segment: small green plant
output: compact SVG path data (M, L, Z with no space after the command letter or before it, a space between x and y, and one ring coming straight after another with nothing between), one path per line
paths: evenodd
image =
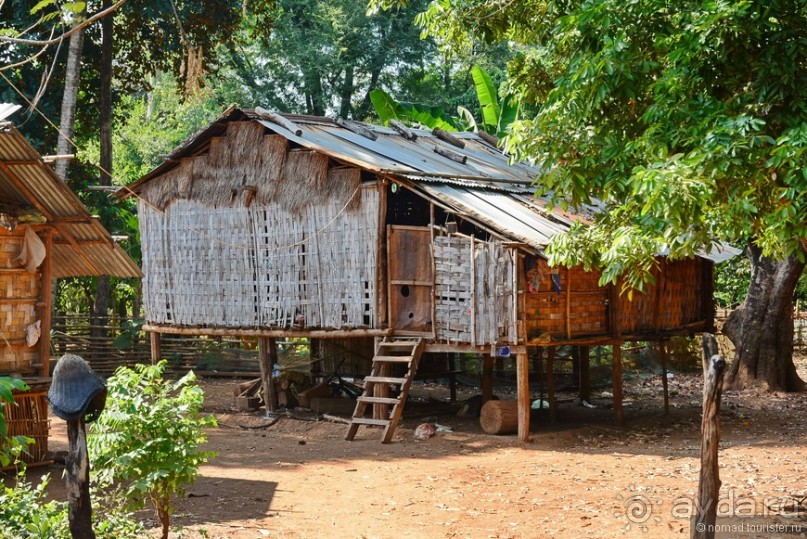
M198 467L216 454L200 450L200 445L207 441L203 428L217 426L213 415L204 416L200 413L204 396L192 371L175 383L163 378L167 363L164 359L155 365L139 365L132 369L121 366L107 382L108 392L106 409L92 426L88 442L94 477L100 484L108 487L119 486L131 509L141 509L149 499L162 525L163 539L167 538L172 511L171 496L184 494L184 489L198 477Z

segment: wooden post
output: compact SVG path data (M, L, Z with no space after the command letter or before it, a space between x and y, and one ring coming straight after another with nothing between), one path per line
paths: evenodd
M548 348L548 355L546 363L547 398L549 409L550 422L555 423L557 419L557 407L555 395L554 374L554 367L556 352L556 347L553 346Z
M41 320L40 331L39 351L40 359L40 376L45 377L50 377L50 346L51 348L50 336L52 321L53 299L53 277L52 272L53 250L53 237L52 230L43 230L42 235L43 243L45 244L46 254L41 266L40 295L41 303L40 322Z
M151 361L152 365L155 364L161 360L161 334L155 331L149 332L150 339L151 357Z
M623 399L622 360L621 343L613 344L612 378L613 386L613 400L614 420L616 424L621 426L623 423Z
M669 415L669 400L668 385L667 370L668 354L667 341L663 340L659 342L659 347L662 373L661 371L663 389L664 411L664 415Z
M91 525L92 512L89 489L89 462L86 438L86 426L83 418L77 420L67 421L68 453L65 460L66 468L66 485L68 501L68 515L70 532L73 539L95 539L95 535Z
M495 361L493 355L485 355L483 358L481 389L483 403L492 399L493 395L493 368Z
M274 366L277 362L277 344L275 338L261 337L259 340L259 362L261 373L261 381L266 408L267 412L275 412L278 406L277 401L277 394L272 376Z
M456 369L455 354L454 352L448 354L448 369L451 374L449 378L450 402L456 402L457 394L456 376L453 373Z
M579 361L579 371L580 375L579 380L579 398L583 401L590 402L591 396L590 360L590 348L586 346L581 346L577 348Z
M703 345L703 367L704 371L701 455L701 465L696 513L690 532L693 539L712 539L715 535L715 527L720 485L718 459L718 449L720 437L719 413L726 362L719 354L717 343L713 335L704 333L702 341Z
M518 409L518 436L520 440L525 443L530 442L530 407L531 403L529 383L529 369L528 356L525 352L516 355L517 385Z

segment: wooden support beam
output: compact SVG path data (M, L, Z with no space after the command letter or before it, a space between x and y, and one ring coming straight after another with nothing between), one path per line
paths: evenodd
M613 344L613 354L612 369L614 422L619 426L623 425L623 385L622 362L622 355L621 344Z
M720 437L720 426L719 415L726 362L719 354L717 343L713 335L703 333L703 366L704 374L701 436L701 465L695 517L691 524L691 539L711 539L715 537L715 527L721 482L719 475L718 453Z
M282 329L251 329L231 328L185 327L149 324L143 325L143 331L181 335L233 336L252 337L271 337L332 338L355 337L383 337L391 334L391 330L358 329L348 330L328 330L318 329L304 330Z
M150 337L150 347L151 363L155 364L162 359L161 346L161 333L154 331L150 331L149 335Z
M67 421L68 451L65 461L65 478L68 502L68 519L71 536L75 538L90 539L95 539L95 534L92 528L92 511L89 487L89 462L86 437L86 425L83 417L77 420Z
M550 422L555 424L557 420L557 405L555 393L554 374L554 365L556 357L556 347L550 347L547 354L546 369L547 393L547 400L549 408Z
M528 356L525 352L516 356L517 384L518 416L518 437L520 441L526 443L530 441L530 421L531 399L529 383L529 369Z
M483 403L492 399L493 395L493 369L495 361L494 357L490 355L485 355L483 358L483 362L481 386L481 391Z
M43 230L40 235L45 247L46 255L40 267L41 274L40 283L40 296L41 300L39 354L40 358L40 376L46 377L50 376L50 350L51 346L50 337L52 321L53 299L53 275L52 271L53 263L53 238L51 230Z
M590 358L590 348L586 346L577 347L579 360L579 398L583 401L590 402L591 396Z
M265 405L267 412L274 412L278 409L277 394L273 379L273 372L278 356L276 338L262 337L259 340L259 362L261 373L261 381L264 397Z
M254 110L259 117L281 126L296 136L300 137L303 133L301 128L289 120L277 113L257 106Z
M660 354L661 366L661 371L663 391L664 411L664 415L669 415L669 402L668 381L667 374L668 352L667 341L662 339L658 344Z

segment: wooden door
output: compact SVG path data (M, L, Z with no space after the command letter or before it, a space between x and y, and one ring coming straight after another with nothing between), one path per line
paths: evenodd
M390 225L387 230L388 238L388 270L390 327L399 332L431 335L433 331L433 257L431 245L431 233L429 228L398 225Z

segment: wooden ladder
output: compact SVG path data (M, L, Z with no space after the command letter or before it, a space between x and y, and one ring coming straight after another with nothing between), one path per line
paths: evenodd
M363 394L359 397L345 439L353 440L360 425L383 426L382 443L390 443L395 430L402 414L411 384L416 372L424 347L423 338L385 338L379 344L372 365L371 375L364 378L365 385ZM375 405L394 405L388 418L365 418L365 413L370 404ZM389 376L392 364L406 364L408 370L403 377ZM387 396L392 386L400 386L397 398Z

